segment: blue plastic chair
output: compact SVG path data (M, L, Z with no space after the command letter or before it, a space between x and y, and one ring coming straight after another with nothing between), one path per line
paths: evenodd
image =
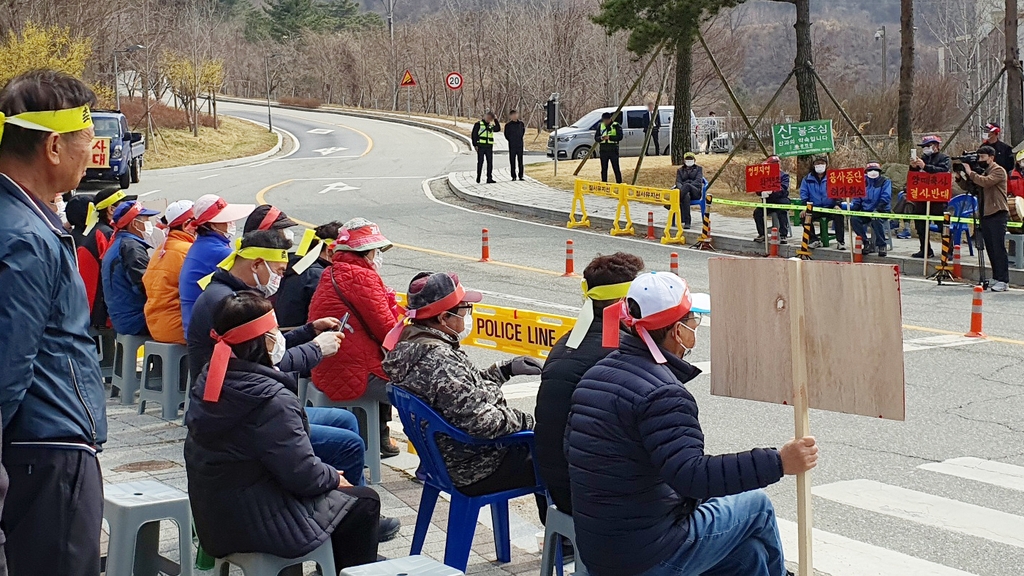
M473 438L450 424L418 397L396 386L388 385L388 392L391 403L397 409L407 437L415 448L420 458L419 476L424 483L410 555L421 553L439 493L443 491L451 495L444 560L444 564L465 572L467 566L480 508L490 505L498 561L506 563L511 561L508 501L521 496L545 492L544 486L538 485L472 497L462 494L454 485L448 473L436 441L436 435L440 434L465 445L494 447L526 444L534 454L534 435L532 431L521 432L492 440ZM534 463L536 474L536 457Z
M696 200L691 200L690 207L696 205L700 205L701 215L701 220L702 222L707 209L706 204L707 193L708 187L708 181L705 177L703 180L702 193L700 199Z
M949 211L954 218L972 218L977 210L977 198L968 194L961 194L952 198L948 204L947 211ZM968 223L960 222L953 222L950 226L950 233L953 246L960 245L963 235L966 235L970 255L974 256L974 244ZM940 233L941 229L938 224L931 224L929 228L933 232Z

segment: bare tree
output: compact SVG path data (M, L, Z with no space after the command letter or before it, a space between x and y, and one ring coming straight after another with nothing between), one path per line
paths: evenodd
M901 60L900 71L899 104L897 118L897 130L899 155L902 160L910 157L910 150L913 145L913 127L912 122L914 75L915 41L914 12L913 0L901 0Z
M1005 47L1005 59L1004 64L1007 70L1007 122L1009 130L1009 144L1014 147L1024 139L1024 76L1022 76L1018 38L1018 0L1005 0L1004 23Z

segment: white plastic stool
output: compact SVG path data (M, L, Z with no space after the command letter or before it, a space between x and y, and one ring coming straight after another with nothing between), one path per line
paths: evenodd
M370 471L370 484L376 484L381 482L381 464L379 418L379 404L377 400L371 400L364 397L351 400L339 401L333 401L317 388L313 382L309 382L306 388L306 396L305 405L313 407L327 407L344 408L350 411L362 410L366 418L366 430L360 428L360 434L366 444L365 462Z
M339 576L464 576L463 572L422 555L413 555L364 565L347 568L341 572Z
M104 517L109 525L109 541L106 565L106 576L154 575L158 572L191 576L193 567L190 510L187 493L156 481L148 480L104 486ZM159 555L159 524L160 520L173 520L178 526L180 556L178 564Z
M545 525L545 533L540 576L551 576L556 562L556 553L560 545L561 536L567 538L573 545L575 553L575 575L580 576L587 576L587 572L580 558L575 533L573 517L558 510L557 506L551 505L547 510ZM561 566L558 573L562 574Z
M337 574L335 567L331 540L330 539L313 551L300 558L288 559L261 553L243 553L233 554L215 561L214 575L227 576L231 565L239 566L245 576L277 576L284 569L293 566L300 565L304 562L315 562L324 576Z
M1008 252L1009 266L1016 269L1024 269L1024 234L1016 234L1006 233L1005 240L1008 244Z
M146 341L144 352L138 414L144 414L147 400L161 403L163 420L176 420L178 416L178 406L184 402L186 394L181 388L187 388L188 376L187 347L181 344ZM154 376L155 368L153 360L160 359L160 378Z
M134 394L140 389L141 379L137 372L137 356L139 348L143 347L147 340L147 336L129 335L118 334L115 338L115 343L113 371L111 383L112 387L111 394L116 387L119 391L121 405L135 404Z

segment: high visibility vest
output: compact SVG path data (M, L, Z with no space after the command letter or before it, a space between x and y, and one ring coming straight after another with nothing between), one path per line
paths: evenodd
M494 145L494 135L492 126L482 119L478 124L478 128L477 145Z
M618 136L618 130L619 124L614 122L609 126L605 126L602 122L599 126L599 133L602 139L606 136L614 137ZM601 142L601 146L618 146L618 142L612 141L607 142Z

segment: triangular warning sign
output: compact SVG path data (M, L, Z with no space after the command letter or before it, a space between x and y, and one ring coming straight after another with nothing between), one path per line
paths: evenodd
M409 69L404 72L400 86L403 87L413 87L417 85Z

